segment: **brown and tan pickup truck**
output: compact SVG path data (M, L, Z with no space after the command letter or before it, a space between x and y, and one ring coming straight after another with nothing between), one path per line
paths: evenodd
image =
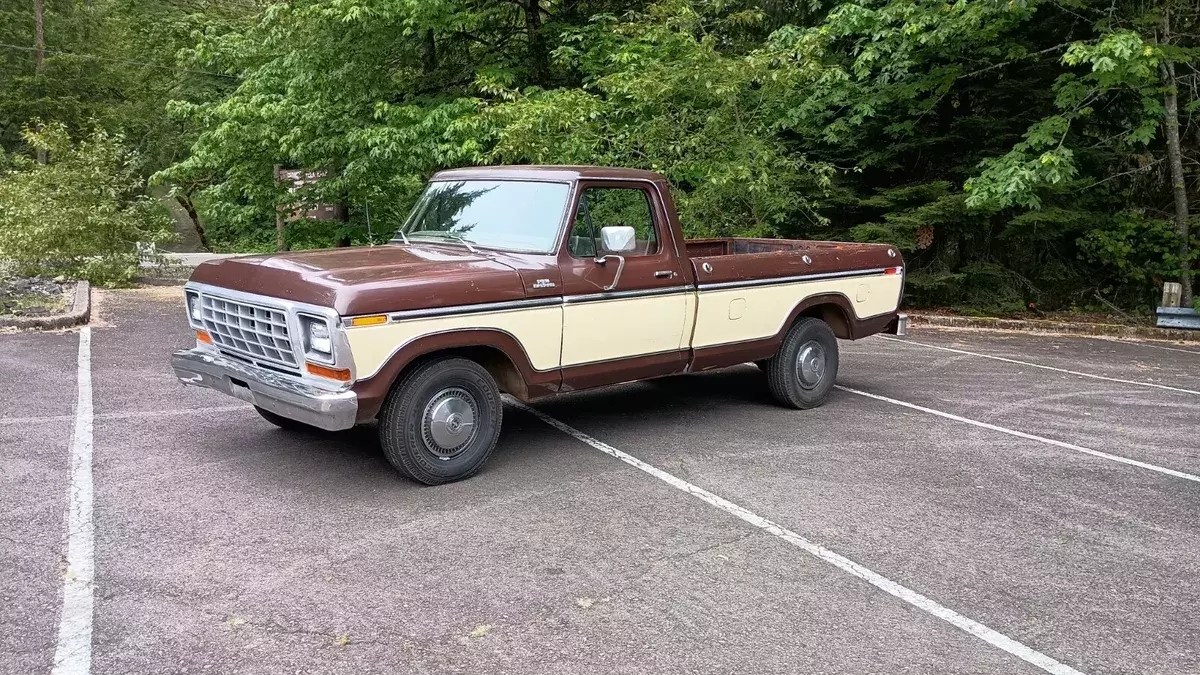
M647 171L609 168L512 166L449 170L435 175L402 228L388 245L230 258L199 265L185 288L188 317L197 339L195 348L175 353L172 366L182 383L216 389L253 404L265 419L284 428L344 429L377 420L383 453L400 473L430 485L466 478L481 469L495 446L501 426L501 391L525 402L558 393L754 362L763 370L771 394L782 405L803 409L822 404L838 372L838 339L859 339L878 332L904 333L907 318L897 312L905 275L900 253L889 245L736 238L684 240L665 178Z

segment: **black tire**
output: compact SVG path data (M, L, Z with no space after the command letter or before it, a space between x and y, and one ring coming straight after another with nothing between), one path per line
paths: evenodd
M499 436L502 419L502 407L499 390L493 378L481 365L467 359L451 357L428 361L417 366L403 376L393 387L378 416L378 432L384 455L400 474L427 485L439 485L468 478L480 470L492 453Z
M288 431L297 432L306 432L317 431L318 428L274 413L263 408L256 406L254 408L263 419L280 428Z
M798 409L814 408L824 403L835 382L838 369L838 350L837 339L827 324L818 318L801 317L792 327L783 341L777 354L768 361L766 369L770 391L775 400L782 405Z

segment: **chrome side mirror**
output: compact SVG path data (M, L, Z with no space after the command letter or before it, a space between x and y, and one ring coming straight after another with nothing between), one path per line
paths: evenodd
M607 226L600 229L600 244L603 251L610 253L623 253L635 250L637 245L635 228L628 226Z

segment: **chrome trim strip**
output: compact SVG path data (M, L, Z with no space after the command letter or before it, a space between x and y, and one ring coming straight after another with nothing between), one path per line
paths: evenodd
M604 292L598 293L567 296L563 298L563 304L572 304L621 299L670 295L694 291L696 287L689 285L662 288Z
M703 284L699 285L699 291L747 287L779 285L825 279L875 275L882 274L889 268L875 268L873 269L844 271L812 274L773 278Z
M392 312L346 316L341 319L342 325L347 328L356 328L351 325L354 318L384 314L388 317L388 324L413 319L530 309L560 305L676 294L694 291L695 287L690 285L662 288L606 292L568 296L556 296L466 305L459 305L435 308L407 310Z
M517 300L423 309L408 310L387 313L390 323L419 318L427 318L454 315L464 315L554 306L562 303L562 298L558 296L540 298L532 298ZM347 317L343 320L348 326L350 320L356 317Z

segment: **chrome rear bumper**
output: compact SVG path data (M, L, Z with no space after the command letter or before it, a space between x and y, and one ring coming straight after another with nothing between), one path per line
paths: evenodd
M897 315L895 319L888 325L884 332L890 334L901 336L906 336L909 322L909 318L907 314L902 313Z
M186 385L208 388L225 393L284 417L331 431L347 429L354 426L358 410L357 395L349 389L324 389L283 374L237 361L214 352L197 348L175 352L172 357L172 366L180 382Z

